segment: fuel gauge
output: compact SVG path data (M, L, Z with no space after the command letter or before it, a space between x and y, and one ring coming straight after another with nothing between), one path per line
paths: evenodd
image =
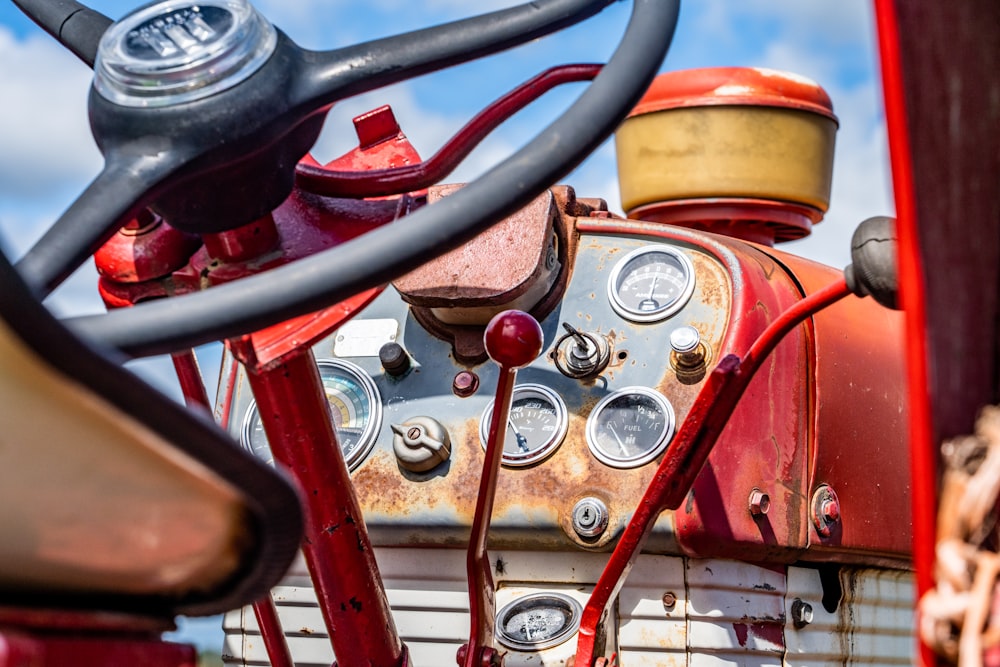
M514 387L502 461L505 466L516 467L528 466L549 456L563 441L568 427L566 406L560 397L548 387L536 384L525 384ZM482 446L486 447L494 405L492 401L481 416L480 435Z
M588 445L595 457L607 465L618 468L631 468L640 466L656 458L666 447L674 431L674 416L671 404L663 395L649 388L636 386L625 388L614 392L602 399L594 408L588 420L586 433Z

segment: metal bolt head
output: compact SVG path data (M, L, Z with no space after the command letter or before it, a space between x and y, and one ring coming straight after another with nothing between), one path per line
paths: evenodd
M464 370L457 373L453 380L452 392L456 395L463 398L471 396L476 393L479 387L479 379L477 375L470 371Z
M790 611L793 625L796 629L800 629L813 622L813 609L811 605L798 598L796 598L792 603Z
M830 537L833 533L834 529L840 525L842 518L841 508L837 494L832 487L826 484L821 484L814 491L811 504L811 516L815 530L822 537Z
M751 493L749 499L749 510L752 516L762 516L768 513L770 506L770 500L769 495L756 488Z
M666 611L672 611L676 606L677 600L676 595L672 592L665 592L662 597L662 603Z

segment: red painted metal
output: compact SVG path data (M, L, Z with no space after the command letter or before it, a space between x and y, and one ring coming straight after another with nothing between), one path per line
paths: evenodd
M582 617L575 664L579 667L593 665L596 646L604 632L603 623L609 616L609 610L654 524L659 514L666 509L677 509L683 503L740 398L761 365L777 344L796 326L813 314L851 294L842 278L826 288L808 296L778 316L757 339L742 358L732 354L723 358L709 376L676 436L669 446L652 481L644 494L591 595Z
M109 280L121 283L136 283L159 279L182 267L200 245L199 237L176 230L158 216L145 209L140 216L121 229L94 254L95 264L99 274Z
M211 412L211 405L193 349L172 354L171 357L186 405L190 407L199 407Z
M28 634L5 630L0 632L0 667L105 667L123 665L141 665L145 667L196 667L197 659L194 647L151 639L120 637L81 637L76 635Z
M279 240L277 228L273 216L269 214L247 225L223 232L203 235L203 240L208 253L213 259L231 263L252 260L257 260L277 246Z
M809 528L807 520L811 461L813 457L813 389L801 379L810 374L814 355L809 324L794 330L770 357L729 419L729 425L711 455L688 500L674 515L676 538L686 554L701 558L737 558L749 561L792 561L808 546ZM723 265L733 286L726 334L715 360L733 352L741 356L777 315L800 300L803 293L778 260L737 240L702 235L650 222L587 219L578 221L577 231L661 238L698 247ZM754 486L769 494L774 510L763 520L755 520L747 510L747 498ZM685 418L687 406L676 406L679 421Z
M714 67L673 71L658 76L631 113L629 117L668 109L716 105L749 105L787 108L808 111L836 120L829 96L819 85L803 77L769 69L737 67Z
M342 453L337 443L324 387L310 348L306 347L297 353L288 355L264 370L248 367L248 378L273 455L297 479L305 499L306 527L302 550L333 647L340 664L394 666L405 664L405 650L396 631L362 515ZM239 357L240 347L237 343L233 350Z
M494 583L491 566L487 554L487 541L498 476L505 442L513 389L515 384L517 369L529 364L542 352L543 336L540 325L531 315L521 311L506 311L494 316L485 330L484 341L487 353L500 367L484 462L467 554L467 575L471 617L469 642L458 652L457 663L466 667L479 667L491 665L499 658L493 648L495 617Z
M910 438L911 494L913 525L913 551L918 598L934 586L934 576L937 494L937 457L934 438L933 412L931 403L928 358L926 289L917 225L913 170L900 39L894 0L875 0L875 8L884 99L899 239L899 266L900 302L906 317L907 327L906 344L910 410ZM937 659L925 645L920 644L920 658L923 665L937 665Z
M629 218L656 222L702 230L769 246L781 242L803 238L811 233L812 225L822 219L823 213L816 208L791 202L746 198L705 198L657 202L636 207L628 212ZM747 225L747 222L762 224Z
M291 656L272 596L270 594L252 604L253 610L263 639L271 667L295 667Z
M582 64L555 67L543 72L492 103L470 121L431 158L421 163L400 167L363 171L334 171L305 161L297 167L296 184L302 189L315 194L342 197L373 197L409 192L426 188L440 181L459 165L479 142L509 117L554 87L567 83L593 80L601 70L601 65Z

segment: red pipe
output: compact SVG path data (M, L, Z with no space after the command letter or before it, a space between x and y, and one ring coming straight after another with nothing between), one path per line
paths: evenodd
M807 318L850 294L845 281L842 277L830 285L806 297L782 313L759 335L742 359L732 353L724 357L709 376L695 400L683 424L665 454L595 587L584 610L579 631L575 666L590 667L594 661L594 650L603 631L603 622L608 618L611 604L619 592L661 511L677 509L683 503L739 400L765 359L785 335Z
M392 168L361 171L334 171L301 162L296 169L296 184L301 189L319 195L354 198L384 196L420 190L436 183L449 174L487 135L508 118L556 86L566 83L593 80L602 69L602 65L590 64L556 66L536 76L495 101L478 114L429 159L418 164Z
M171 357L180 386L184 397L185 403L188 407L204 407L210 414L212 409L204 384L202 376L193 350L187 350L182 352L173 353Z
M272 596L268 594L253 604L253 610L260 629L271 667L294 667L290 653Z
M897 17L893 0L875 0L875 9L891 165L899 241L899 293L907 330L906 342L909 412L913 552L918 598L934 586L937 498L937 463L929 388L927 325L924 273L918 231L911 148L906 107L905 81L902 67ZM920 652L923 665L936 664L937 660L926 646L920 644Z
M274 459L289 470L299 483L305 503L306 523L302 551L314 585L318 601L338 662L344 665L402 666L406 664L405 651L396 631L362 515L342 452L338 446L322 380L310 349L291 355L259 372L248 369L248 378Z

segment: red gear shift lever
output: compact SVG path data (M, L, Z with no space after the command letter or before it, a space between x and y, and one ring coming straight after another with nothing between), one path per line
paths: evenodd
M467 667L487 667L500 664L501 656L493 647L495 614L494 583L486 551L489 524L493 507L496 485L507 429L507 424L517 369L528 365L542 352L543 336L540 324L530 315L522 311L510 310L496 315L487 326L484 337L485 348L491 359L499 365L500 369L474 520L467 553L467 574L470 602L471 624L469 642L458 650L458 664Z

